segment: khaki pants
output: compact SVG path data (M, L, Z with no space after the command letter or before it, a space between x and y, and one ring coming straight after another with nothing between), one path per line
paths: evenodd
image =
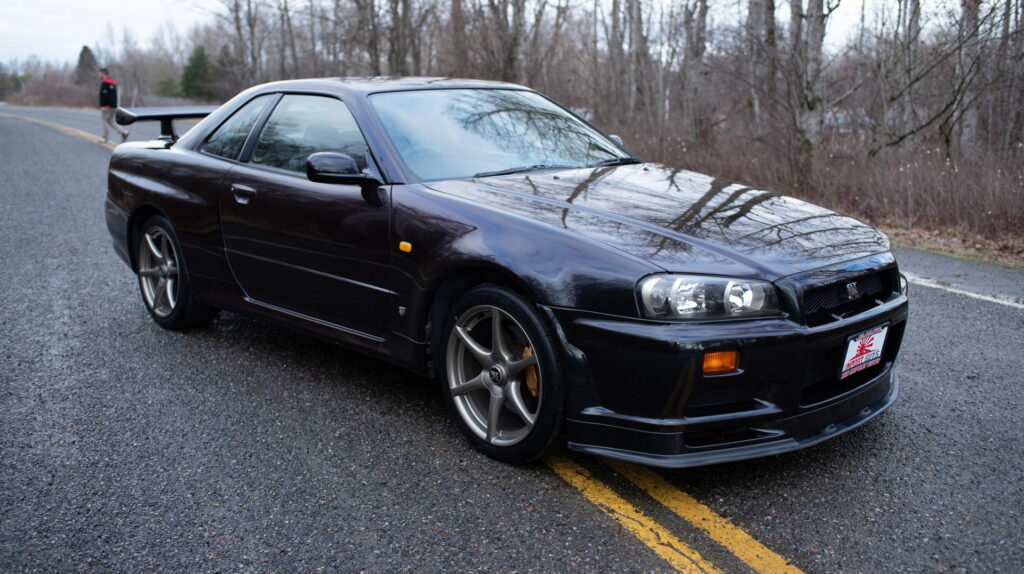
M102 134L104 142L108 140L109 128L113 128L115 132L119 133L122 137L127 135L128 131L123 129L114 122L115 110L114 108L101 108L102 122Z

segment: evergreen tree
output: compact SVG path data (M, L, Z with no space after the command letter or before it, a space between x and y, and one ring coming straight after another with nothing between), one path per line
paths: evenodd
M79 85L93 83L97 81L97 74L99 67L94 54L88 46L83 46L80 52L74 76L74 82Z
M157 95L170 98L177 97L180 95L179 87L179 83L173 76L165 76L159 80L156 91Z
M181 81L181 92L184 97L202 100L209 100L214 96L211 83L213 65L206 53L203 45L197 45L190 56L188 62L183 71Z
M12 67L9 69L2 63L0 63L0 101L2 101L8 96L18 92L25 78L17 73L16 69Z

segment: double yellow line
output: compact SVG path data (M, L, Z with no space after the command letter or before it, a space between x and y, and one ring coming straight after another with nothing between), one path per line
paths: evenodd
M781 573L801 574L801 570L776 553L766 547L727 519L679 489L648 468L618 461L604 460L607 465L645 492L652 498L697 528L760 574ZM594 476L579 464L563 456L550 456L544 462L559 476L582 493L588 500L667 561L678 572L687 573L722 574L720 569L702 557L699 553Z

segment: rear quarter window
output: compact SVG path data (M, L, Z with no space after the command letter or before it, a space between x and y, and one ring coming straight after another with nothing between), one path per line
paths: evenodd
M201 146L201 151L227 159L236 160L239 156L249 134L264 108L273 95L267 94L253 99L238 110L214 131Z

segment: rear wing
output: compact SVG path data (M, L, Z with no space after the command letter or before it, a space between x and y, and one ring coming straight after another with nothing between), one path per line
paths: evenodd
M161 121L161 134L158 139L172 143L179 138L174 129L173 120L182 119L203 118L216 110L220 106L174 106L170 107L117 108L115 116L118 124L123 125L129 125L139 121Z

